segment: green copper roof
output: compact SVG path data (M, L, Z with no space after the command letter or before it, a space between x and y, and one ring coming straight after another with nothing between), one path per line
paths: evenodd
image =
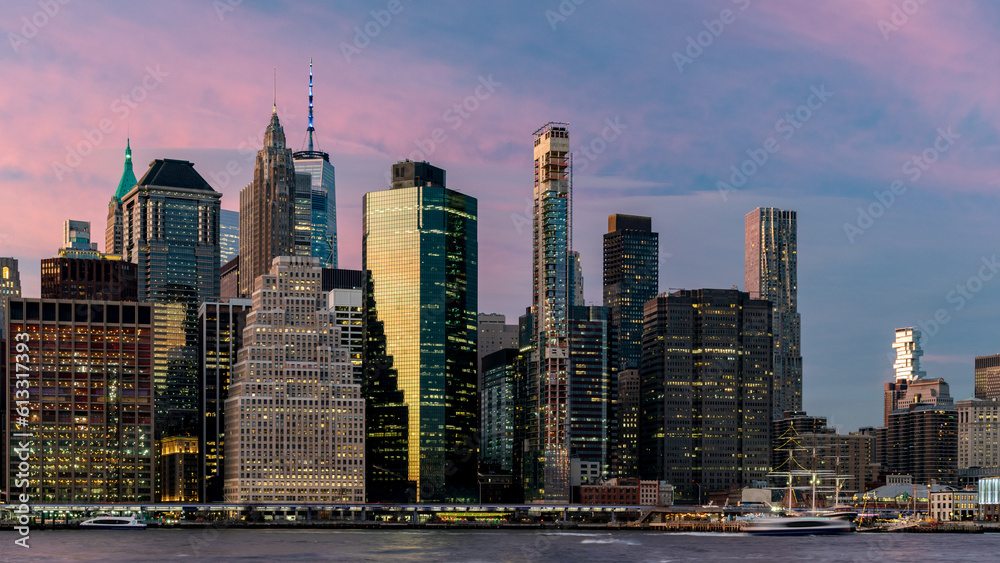
M124 170L114 196L116 200L121 201L124 196L138 183L133 172L132 161L132 155L130 147L130 141L128 139L126 148Z

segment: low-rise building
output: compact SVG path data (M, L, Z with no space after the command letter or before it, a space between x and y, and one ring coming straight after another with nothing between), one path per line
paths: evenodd
M967 521L976 518L978 510L978 494L976 490L943 490L930 493L930 517L942 522L949 521Z
M589 505L668 506L673 503L673 487L664 481L642 480L631 478L612 478L604 483L595 485L584 485L580 487L581 504Z

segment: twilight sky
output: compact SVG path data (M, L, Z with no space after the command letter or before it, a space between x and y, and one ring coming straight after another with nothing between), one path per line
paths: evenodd
M582 253L586 300L601 303L601 243L608 213L650 215L661 240L660 289L743 286L743 217L758 205L799 211L799 309L802 316L805 409L846 431L881 423L882 383L891 379L893 329L924 323L924 367L930 377L946 377L957 400L972 396L973 356L1000 352L999 198L1000 7L991 2L716 0L654 3L570 0L483 2L342 1L326 3L213 0L149 3L44 0L8 6L0 15L0 131L0 253L20 259L25 296L39 295L39 260L56 254L64 219L90 220L103 250L107 205L120 177L128 130L139 178L153 158L186 158L223 195L222 208L238 210L238 190L248 182L272 105L272 69L277 66L277 107L291 148L299 150L305 141L308 60L314 57L317 141L336 167L341 267L360 268L362 195L386 187L386 171L399 158L426 160L448 171L448 186L479 198L480 311L518 316L530 302L532 132L548 121L569 121L576 164L574 183L574 247Z

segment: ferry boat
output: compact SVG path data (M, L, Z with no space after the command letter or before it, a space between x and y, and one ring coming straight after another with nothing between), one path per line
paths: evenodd
M786 518L767 518L752 522L743 530L750 535L761 536L825 535L849 533L853 530L850 522L842 519L815 517L790 517Z
M132 516L112 516L104 515L89 519L79 524L81 529L146 529L147 525L144 520L140 519L137 513L133 513Z

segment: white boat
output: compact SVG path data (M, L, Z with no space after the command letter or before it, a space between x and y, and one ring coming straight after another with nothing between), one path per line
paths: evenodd
M147 526L144 520L139 517L137 513L134 513L130 516L112 516L102 515L85 521L79 524L81 529L146 529Z
M848 533L852 531L851 523L845 520L832 518L810 517L789 517L787 518L768 518L755 521L748 524L744 531L750 535L769 536L818 535L824 535Z

